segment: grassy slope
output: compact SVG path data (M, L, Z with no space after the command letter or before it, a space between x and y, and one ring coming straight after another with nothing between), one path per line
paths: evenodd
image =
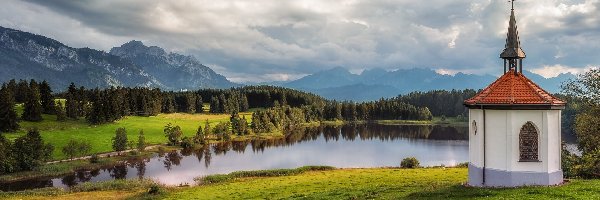
M486 189L465 187L461 185L466 181L467 173L467 168L454 168L398 169L343 169L328 171L312 171L293 176L258 178L241 178L230 182L185 188L176 188L168 189L165 195L157 198L176 199L288 199L292 198L307 199L467 199L590 199L600 199L600 180L573 180L564 186L511 188L505 189ZM102 197L120 197L117 195L126 194L123 198L134 196L144 197L143 192L139 190L136 195L133 190L126 191L120 190L108 191L61 194L56 196L49 196L44 199L60 199L77 196L81 199L94 199ZM8 198L21 199L41 199L39 195L28 196L16 195Z
M3 133L6 137L12 139L25 134L28 129L36 127L40 130L44 141L54 144L55 148L53 155L53 159L66 159L60 149L72 138L78 140L88 140L93 144L91 153L112 152L112 139L117 128L122 127L126 128L129 139L133 139L137 141L138 132L143 129L147 143L152 144L162 144L167 142L166 138L163 133L164 126L169 123L180 126L185 136L193 136L200 124L204 127L205 119L208 119L212 127L221 122L229 121L230 114L187 114L175 113L173 114L160 114L157 116L146 117L130 116L113 123L90 126L84 119L74 120L70 120L63 122L56 121L56 116L52 115L43 115L44 120L41 122L34 122L20 121L21 130L16 133ZM251 113L241 113L247 120L251 120ZM19 114L23 111L20 105L17 109Z

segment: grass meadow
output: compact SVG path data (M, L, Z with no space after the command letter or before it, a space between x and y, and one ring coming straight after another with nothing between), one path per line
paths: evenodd
M127 183L130 187L119 187L125 180L119 180L115 182L91 184L74 191L63 191L55 188L4 194L0 193L0 197L11 199L600 199L600 180L585 180L577 179L560 186L505 188L476 188L464 186L467 178L467 168L428 168L410 169L388 168L371 168L367 169L310 170L298 174L292 173L286 176L264 177L243 177L216 183L189 187L162 187L160 195L148 195L149 186L142 183Z
M143 129L146 141L149 145L166 143L167 141L163 131L165 125L169 123L180 126L185 136L194 136L200 124L203 128L207 119L212 127L221 122L225 122L229 121L230 114L209 114L205 112L201 114L187 114L183 113L163 114L148 117L134 116L129 116L113 123L109 123L100 125L90 125L82 118L75 120L69 120L62 122L56 120L56 116L52 115L42 115L44 120L40 122L36 122L20 121L20 131L13 133L3 133L6 138L13 139L25 134L29 129L38 128L45 142L50 142L55 148L53 154L53 160L66 159L66 156L61 152L61 148L71 139L80 140L86 140L90 141L92 145L92 149L90 153L112 152L112 138L115 134L117 128L124 127L127 131L128 139L133 139L137 141L138 134ZM250 123L252 112L240 113L240 116L245 116ZM19 115L22 113L22 105L17 105L17 111Z

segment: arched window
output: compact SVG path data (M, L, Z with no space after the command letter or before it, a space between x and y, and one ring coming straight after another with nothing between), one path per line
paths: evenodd
M539 135L537 130L533 122L529 121L521 127L519 135L519 142L520 162L530 162L535 161L535 162L539 161L538 156L538 139Z

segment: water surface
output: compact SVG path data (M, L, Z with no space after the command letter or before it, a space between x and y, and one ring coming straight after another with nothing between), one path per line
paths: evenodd
M309 165L325 165L343 168L353 168L398 166L401 160L406 157L416 157L424 166L441 165L454 165L468 160L468 132L466 127L458 127L422 125L395 125L359 124L357 125L329 126L306 128L288 132L284 138L264 140L240 141L226 142L192 150L185 150L161 153L146 159L131 160L122 164L92 171L81 171L61 177L28 180L0 185L0 190L8 191L47 187L68 187L83 182L94 182L115 179L151 178L167 185L194 184L193 178L213 174L229 173L234 171L285 168L294 168Z

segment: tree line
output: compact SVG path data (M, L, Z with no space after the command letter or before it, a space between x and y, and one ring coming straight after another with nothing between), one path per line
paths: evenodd
M400 95L394 99L412 105L422 107L428 107L433 116L438 116L456 117L459 116L468 116L468 110L463 104L464 100L473 97L478 91L470 89L460 90L453 90L447 91L449 90L435 90L424 92L412 92L408 94L404 95Z

